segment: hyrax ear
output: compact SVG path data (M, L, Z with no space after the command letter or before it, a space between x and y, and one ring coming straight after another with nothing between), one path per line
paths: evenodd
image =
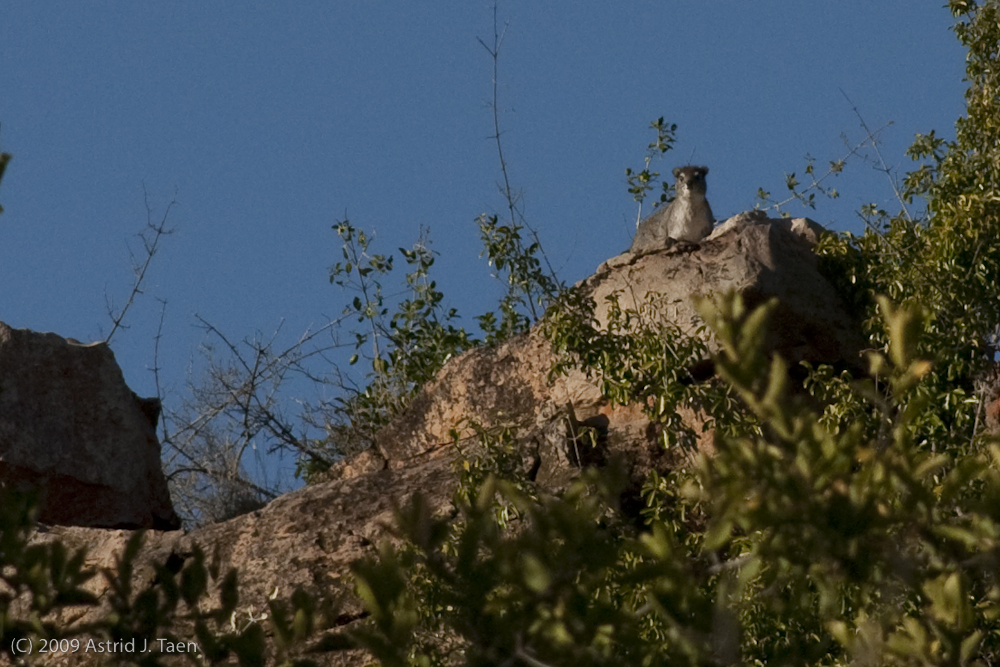
M708 174L709 173L709 169L707 166L703 166L699 168L703 176Z
M681 170L681 168L679 167L675 167L672 171L673 174L675 178L678 178L680 174Z

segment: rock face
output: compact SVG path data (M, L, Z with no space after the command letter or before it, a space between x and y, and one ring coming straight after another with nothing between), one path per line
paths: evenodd
M436 511L449 511L456 478L451 469L460 452L475 445L468 419L486 427L513 423L532 460L532 473L543 488L556 489L588 462L574 448L571 435L582 424L602 432L607 450L646 470L671 464L639 406L609 406L593 381L578 371L551 380L548 373L555 358L541 332L534 330L494 348L475 349L449 362L415 399L408 412L380 432L377 448L337 467L338 478L287 494L259 511L188 533L150 533L144 553L149 562L163 562L169 556L189 557L193 543L220 557L223 565L241 568L241 608L262 609L272 591L286 597L297 584L329 591L344 583L352 559L375 554L393 507L419 490ZM689 300L692 295L736 288L752 304L776 295L783 300L771 346L788 358L850 364L856 362L859 346L851 318L817 268L811 249L818 230L806 220L786 221L743 215L727 222L700 245L680 244L641 256L625 254L607 261L595 275L577 286L599 302L616 291L622 302L642 303L648 293L659 292L676 301L675 323L695 332L698 321ZM59 537L72 546L101 544L103 531L59 527L37 539ZM326 664L364 665L364 656L331 656ZM359 618L356 607L345 608L345 625ZM449 432L455 427L463 439L456 450ZM111 564L107 550L93 565ZM150 577L150 567L137 569L137 577ZM106 539L125 540L115 532ZM598 307L598 318L608 315Z
M807 219L771 219L752 213L732 217L699 244L676 243L660 251L638 255L624 253L601 264L596 273L576 286L595 300L598 324L607 325L609 296L615 294L622 308L638 309L653 294L667 303L670 320L688 334L703 337L711 350L715 344L692 304L692 296L737 290L750 307L776 296L781 301L772 319L769 346L792 364L799 362L857 364L861 347L860 330L829 283L819 272L812 248L823 229ZM649 433L650 424L638 406L609 406L593 382L576 370L550 381L549 372L555 359L546 340L537 329L492 349L473 349L451 362L422 390L407 413L380 433L378 446L389 467L404 466L415 457L452 442L448 432L466 418L485 426L514 421L541 445L541 481L545 482L547 472L570 465L571 454L563 447L565 456L545 456L544 445L559 440L561 425L572 419L606 433L609 451L629 451L631 460L646 460L664 455Z
M261 510L184 534L180 531L146 533L144 546L133 573L133 585L137 590L149 584L156 576L151 564L173 561L179 565L192 556L195 544L218 563L223 574L231 567L239 568L240 600L235 619L243 623L248 617L260 618L272 596L287 600L297 587L332 595L350 590L349 563L360 558L376 555L396 507L401 506L416 492L421 493L434 513L448 511L457 481L449 452L442 452L403 469L378 471L349 478L313 485L280 497ZM73 550L86 548L88 567L113 569L130 536L127 531L57 526L32 538L37 544L58 539ZM368 663L368 656L359 651L318 656L318 665L359 667ZM90 667L104 664L96 654L76 653L59 656L43 664L64 667ZM364 618L363 608L349 595L345 595L337 625L345 625ZM58 628L97 619L95 610L82 612L70 608L54 621ZM90 580L87 589L99 597L107 594L107 583L101 575ZM188 665L185 659L166 664Z
M419 393L408 412L380 432L378 443L379 452L390 468L406 467L413 461L439 450L452 448L451 429L455 428L471 446L474 433L471 423L487 428L503 424L516 427L521 439L535 440L541 465L538 479L544 484L569 467L569 451L546 451L549 441L565 440L569 405L578 419L588 419L613 410L604 401L596 385L577 370L550 381L548 375L555 358L546 339L537 330L516 337L493 349L475 349L450 362L440 374ZM646 422L639 412L640 422L630 437L642 439ZM626 409L618 408L625 420Z
M801 361L857 363L862 343L857 324L846 310L830 283L820 274L812 248L823 231L822 227L807 219L768 219L759 211L731 217L697 246L677 242L664 251L636 256L625 253L609 260L583 283L597 304L596 316L603 325L608 317L607 297L616 292L622 308L638 308L653 294L670 306L672 322L691 335L698 335L697 330L703 323L692 305L692 296L737 290L751 308L773 297L779 298L779 305L771 320L769 346L793 365ZM706 337L709 348L714 348L714 341Z
M56 335L14 329L0 322L0 482L12 488L39 491L41 523L110 528L153 528L168 530L179 528L179 520L172 507L160 461L160 448L155 431L160 403L154 399L141 399L128 389L111 350L103 343L81 345Z

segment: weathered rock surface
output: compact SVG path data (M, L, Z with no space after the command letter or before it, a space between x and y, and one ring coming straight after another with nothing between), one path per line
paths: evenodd
M381 471L314 485L283 495L261 510L193 531L148 532L133 578L136 591L153 581L155 574L150 564L190 558L197 543L209 558L217 557L222 574L236 566L240 572L240 602L236 613L238 622L261 617L271 596L287 599L297 587L332 595L349 587L349 564L359 558L375 555L397 508L404 505L417 491L421 493L434 513L448 511L456 484L452 452L442 451L411 462L410 467ZM73 549L87 548L89 567L113 569L131 534L127 531L57 526L35 535L36 543L58 539ZM363 665L366 659L356 651L349 654L331 654L320 660L323 665ZM70 665L100 665L93 655L67 655L47 664ZM99 612L91 611L67 611L59 620L63 625L91 621ZM349 598L341 611L344 624L362 616L361 607ZM100 575L91 580L89 590L100 597L106 595L106 584Z
M583 284L597 304L596 316L601 324L606 324L608 315L608 297L615 293L622 308L638 309L654 294L662 303L669 304L672 322L691 335L696 335L703 322L692 304L692 296L737 290L751 308L775 296L780 301L771 321L769 346L792 364L802 361L857 364L862 343L859 328L828 281L820 274L812 248L823 232L823 227L807 219L768 219L759 211L731 217L700 244L675 243L664 251L636 256L626 253L608 260ZM710 348L714 348L714 341L707 337Z
M441 448L452 448L451 430L455 428L463 439L459 446L472 446L474 442L473 422L483 427L510 425L517 428L522 438L534 440L540 459L538 481L548 486L564 479L571 468L570 452L563 447L549 445L565 442L570 409L578 421L598 426L601 421L606 425L613 416L618 429L625 432L622 440L644 440L648 422L639 410L606 404L596 385L578 370L550 380L549 373L555 358L546 339L537 330L516 337L493 349L474 349L449 363L436 379L421 391L406 414L380 432L378 443L380 453L390 468L406 467L411 460Z
M692 296L737 290L751 307L775 296L781 300L771 322L770 348L794 364L800 361L857 364L861 347L859 330L834 290L818 270L812 248L823 229L807 219L771 219L753 214L742 214L727 221L700 244L677 243L663 250L641 255L625 253L603 263L596 274L577 285L597 303L595 315L601 325L607 325L609 296L616 295L622 308L638 309L654 294L667 303L671 321L688 334L703 337L711 349L715 344L692 304ZM537 329L493 349L474 349L451 362L422 390L407 413L380 433L379 451L390 467L405 466L410 458L450 443L449 431L466 418L487 426L513 421L541 441L569 418L606 432L610 451L631 450L632 459L663 456L650 436L649 423L637 406L611 406L604 400L594 383L578 371L550 380L549 371L555 359L546 340ZM571 457L567 453L560 462L558 456L542 456L542 477L547 469L565 468Z
M41 523L102 527L176 529L180 525L171 503L161 465L160 448L155 431L160 403L154 399L140 399L129 389L110 349L103 342L84 346L56 335L12 328L0 322L0 482L15 489L39 491Z
M454 459L475 443L467 419L484 425L513 424L532 458L535 479L546 488L559 488L582 464L569 436L579 424L595 427L603 435L608 452L624 455L632 465L648 470L670 464L640 406L612 406L603 400L594 382L578 371L551 380L548 375L554 358L548 343L536 329L492 349L475 349L451 361L420 393L407 413L380 433L377 449L338 466L341 477L285 495L259 511L188 533L150 533L143 559L164 562L169 555L188 557L195 543L242 571L241 610L262 609L268 594L288 595L296 585L330 591L345 583L351 560L372 554L385 535L392 508L419 490L436 511L448 511L456 481L452 471ZM614 291L640 305L650 292L666 293L676 300L676 323L695 331L698 322L688 300L691 295L736 288L752 303L776 296L784 300L772 346L792 360L854 363L858 351L849 316L817 269L810 248L818 231L806 221L769 220L745 215L726 223L698 246L680 244L641 256L623 255L610 260L579 286L600 300ZM124 544L121 533L60 527L36 539L59 537L73 545L92 544L104 550L98 565L114 564L103 540ZM363 658L330 657L328 664L363 664ZM455 427L464 439L456 450L449 432ZM150 581L151 569L139 568L136 576ZM359 609L351 607L344 610L350 620Z

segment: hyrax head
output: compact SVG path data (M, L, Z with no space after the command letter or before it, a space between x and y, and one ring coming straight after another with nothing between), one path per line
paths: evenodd
M686 191L692 191L704 194L707 189L706 176L709 171L707 167L701 166L693 166L689 165L687 166L674 168L673 171L676 181L675 187L678 195Z

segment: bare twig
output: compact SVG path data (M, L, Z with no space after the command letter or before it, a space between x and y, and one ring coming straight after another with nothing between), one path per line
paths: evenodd
M160 343L162 339L167 301L164 299L157 298L161 305L161 311L156 334L154 338L153 365L149 370L153 373L157 399L160 401L161 409L164 401L164 393L160 379L160 370L159 357ZM163 441L169 440L169 433L167 429L167 419L161 416L160 424L163 434Z
M817 180L814 176L811 183L801 191L797 191L792 188L793 193L790 197L765 207L764 210L774 209L776 212L780 212L781 207L796 200L805 201L804 195L813 190L826 194L827 190L823 188L823 182L832 176L841 172L844 165L848 159L855 155L872 139L870 135L854 146L848 146L848 153L838 160L831 162L828 170ZM882 127L872 137L886 127ZM812 159L810 156L810 168ZM788 177L790 181L792 177Z
M145 186L143 185L144 202L147 214L146 228L139 235L143 245L144 258L141 262L137 260L135 254L130 250L134 278L133 285L124 306L116 314L111 303L107 304L108 313L113 325L109 333L103 341L108 344L120 328L126 328L123 323L126 315L134 303L137 296L143 293L143 284L152 261L158 250L160 241L163 236L174 233L165 227L170 210L176 203L176 195L166 207L162 219L157 223L153 222L152 211Z
M857 108L843 89L839 90L851 106L852 110L858 118L862 128L866 134L866 139L875 151L879 161L879 166L875 168L883 172L888 179L904 215L907 220L912 222L912 218L907 208L905 200L899 189L898 184L892 176L892 169L888 167L880 150L878 136L882 129L892 124L892 120L875 132L872 132Z
M493 46L489 46L482 38L477 37L477 40L489 54L493 62L491 111L493 120L494 133L491 137L496 144L503 182L499 189L507 204L511 225L520 225L527 229L538 248L549 272L553 279L557 279L557 275L541 244L536 230L526 220L520 207L521 195L516 193L511 185L501 137L502 133L499 121L499 56L503 40L510 22L505 22L502 32L498 27L498 7L496 1L493 6ZM540 315L535 308L535 299L529 294L528 303L533 320L537 321Z
M491 138L495 140L497 147L503 181L502 193L507 201L511 223L516 225L516 204L519 196L514 193L510 183L501 140L501 132L499 124L499 97L498 93L499 79L499 55L501 46L509 24L508 20L504 25L503 31L498 32L497 11L497 4L494 2L493 13L493 22L494 32L492 48L486 44L482 38L476 38L490 55L493 62L493 74L492 78L493 92L491 107L493 117L494 133Z
M199 324L213 340L221 342L227 360L221 362L209 355L209 366L202 381L190 385L190 396L179 409L170 411L165 415L164 436L171 485L189 517L199 516L204 520L228 519L234 512L251 510L255 504L278 496L282 491L279 485L261 481L262 461L252 478L244 471L243 461L252 449L256 454L292 451L301 459L309 460L328 468L333 462L307 433L297 433L297 422L305 429L324 428L325 422L312 419L313 407L303 403L301 418L287 418L282 409L284 385L294 373L323 387L331 381L310 368L312 358L322 363L326 353L339 346L335 338L324 342L317 337L333 330L341 320L333 320L314 330L308 330L286 347L275 350L281 324L270 336L235 340L204 318L196 316ZM206 352L211 353L212 345L206 345Z

